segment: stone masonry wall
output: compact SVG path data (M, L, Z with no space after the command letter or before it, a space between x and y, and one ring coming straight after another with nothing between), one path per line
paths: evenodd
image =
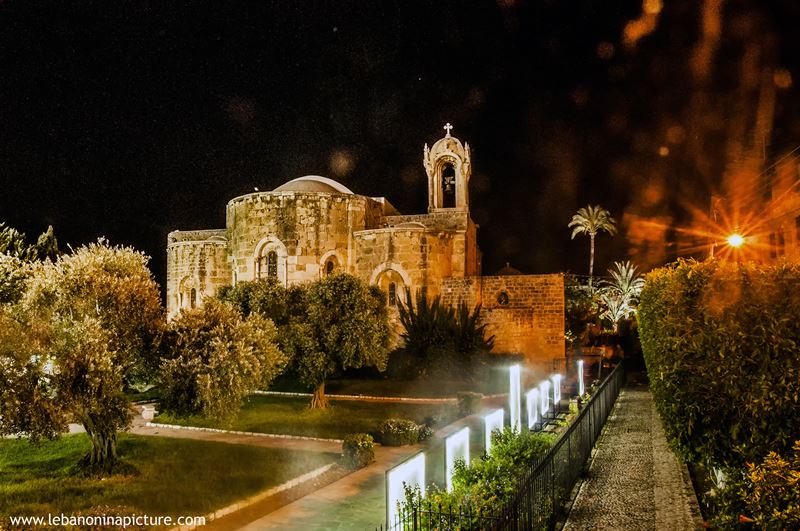
M454 275L452 268L454 248L454 240L458 239L459 234L447 231L430 231L419 228L402 228L398 227L363 231L354 234L356 254L355 274L366 282L373 282L383 269L392 269L409 278L411 284L406 286L414 296L417 290L426 285L429 294L437 294L441 278Z
M523 353L528 363L534 365L546 365L550 360L564 357L564 283L562 274L545 275L527 275L470 277L462 279L444 279L441 286L442 299L446 304L455 305L462 301L471 306L482 303L481 319L487 326L489 333L495 335L494 353ZM501 304L501 293L505 293L507 303Z
M191 292L195 290L195 305L202 306L203 297L215 296L218 289L231 283L231 273L227 256L227 242L220 240L191 241L186 234L176 231L169 234L167 252L167 282L166 291L167 313L170 318L181 308L191 308Z
M338 251L340 271L353 272L352 239L352 232L379 226L383 207L378 201L358 195L305 192L265 192L245 195L231 200L227 207L227 223L229 234L229 247L236 270L238 280L252 280L256 275L254 254L259 243L267 236L275 236L286 248L286 276L287 284L316 280L320 277L320 262L323 256L330 251Z

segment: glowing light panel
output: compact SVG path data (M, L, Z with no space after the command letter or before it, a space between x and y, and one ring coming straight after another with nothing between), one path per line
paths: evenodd
M504 409L500 408L488 414L484 418L485 450L488 455L491 447L491 434L496 430L500 430L502 431L504 423Z
M510 423L513 430L520 431L521 427L521 374L519 365L514 365L509 368L509 397Z
M445 470L446 488L449 493L452 489L452 477L455 470L455 463L457 459L462 459L468 466L469 462L469 428L465 427L445 439Z
M545 380L539 384L541 412L542 416L546 416L549 410L550 380Z
M553 401L554 407L558 408L561 400L561 387L562 375L556 374L551 377L553 388Z
M577 360L578 370L578 392L581 397L585 394L584 375L584 360Z
M421 496L425 496L425 454L421 452L386 472L386 509L387 529L392 529L398 515L398 503L405 499L404 485L411 487L418 486L420 490Z
M526 394L526 407L528 415L528 428L532 430L537 422L539 422L539 389L531 389Z

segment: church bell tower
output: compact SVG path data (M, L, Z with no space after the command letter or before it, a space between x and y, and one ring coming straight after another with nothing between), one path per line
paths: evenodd
M423 162L428 178L429 212L444 211L450 211L469 212L468 186L471 170L470 149L467 143L463 144L456 138L451 135L452 125L448 122L444 127L446 134L429 149L427 143L424 147Z

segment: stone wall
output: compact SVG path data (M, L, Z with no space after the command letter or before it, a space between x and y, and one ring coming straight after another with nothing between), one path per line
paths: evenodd
M366 282L375 283L383 272L390 269L398 272L403 279L404 287L410 289L413 296L420 287L426 286L429 294L437 294L440 280L453 275L454 241L464 235L448 231L432 231L416 227L397 227L370 230L357 232L353 235L356 253L355 274Z
M256 276L255 265L257 248L268 236L281 243L282 249L281 257L284 274L282 279L288 284L310 281L320 278L321 260L330 253L334 251L338 264L338 270L353 272L352 232L379 226L384 206L379 202L367 197L347 194L334 194L310 192L263 192L237 197L229 202L226 211L230 254L235 267L237 280L253 280Z
M216 296L218 288L231 284L231 272L228 261L227 243L222 237L223 231L176 231L169 234L167 250L167 282L166 291L167 313L170 318L174 316L180 308L190 308L194 306L202 306L204 297ZM204 236L214 238L198 241L190 239Z
M487 325L488 332L495 335L494 353L523 353L529 364L542 365L548 364L550 360L564 357L564 282L562 274L545 275L525 275L470 277L461 279L443 279L441 286L442 301L449 305L456 305L463 301L472 306L481 303L481 321Z
M431 229L446 230L466 230L470 221L468 212L448 211L444 212L440 211L426 214L387 216L384 218L384 222L387 227L394 227L406 223L421 223L427 228Z

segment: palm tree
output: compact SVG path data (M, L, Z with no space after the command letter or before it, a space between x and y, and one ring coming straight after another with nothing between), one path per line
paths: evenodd
M637 267L629 261L624 262L614 262L614 269L608 270L612 277L613 281L606 281L602 282L609 290L626 299L633 303L637 301L645 283L644 279L636 274Z
M599 206L588 205L587 207L579 209L569 222L568 227L573 229L571 238L574 239L577 234L587 234L590 238L589 286L591 287L592 282L594 259L595 237L599 231L605 231L611 235L616 234L617 230L615 221L607 210Z

